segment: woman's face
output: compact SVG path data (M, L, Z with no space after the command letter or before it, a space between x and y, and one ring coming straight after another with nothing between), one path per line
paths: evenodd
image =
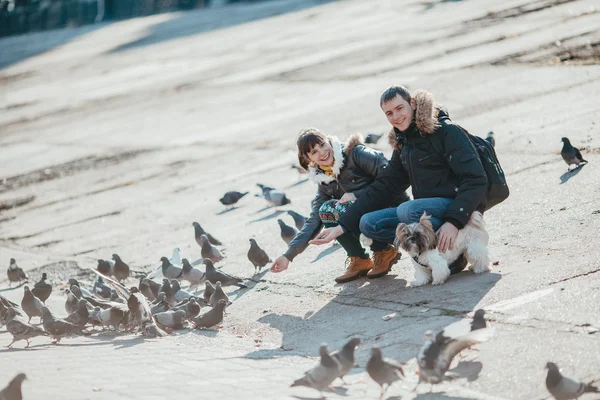
M328 141L316 145L306 156L311 163L315 163L319 166L324 166L329 167L334 164L334 160L333 149L331 145Z

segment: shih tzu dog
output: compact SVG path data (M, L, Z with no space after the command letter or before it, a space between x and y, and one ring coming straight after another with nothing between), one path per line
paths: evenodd
M437 236L433 228L429 215L424 214L417 223L407 224L401 223L397 226L394 246L399 252L401 247L411 256L415 271L414 280L410 285L414 287L425 285L431 281L433 285L442 284L446 281L450 274L449 265L463 253L470 264L469 269L475 273L481 273L490 271L490 258L487 246L489 240L482 214L476 211L471 216L466 226L459 231L452 250L448 250L444 253L439 252L437 248Z

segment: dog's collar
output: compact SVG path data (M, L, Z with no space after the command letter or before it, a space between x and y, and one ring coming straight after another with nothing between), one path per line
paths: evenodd
M412 257L412 258L415 262L423 267L427 267L427 266L419 262L418 257L419 255L415 256Z

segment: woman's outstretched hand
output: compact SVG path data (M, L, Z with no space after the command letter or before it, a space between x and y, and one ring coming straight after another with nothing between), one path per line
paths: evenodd
M340 225L333 227L324 229L323 231L316 236L313 240L309 241L309 244L320 245L328 243L334 240L338 237L345 233Z
M285 271L288 267L290 262L286 257L282 255L277 258L270 268L271 272L277 273Z

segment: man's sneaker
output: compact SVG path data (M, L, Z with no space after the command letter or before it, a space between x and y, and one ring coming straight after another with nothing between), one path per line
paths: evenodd
M466 268L468 262L464 254L461 254L456 260L449 265L449 267L451 274L455 274L459 273Z
M347 257L346 262L347 268L345 273L334 280L338 283L344 283L352 281L357 279L360 277L367 275L368 271L373 267L373 261L369 258L364 259L357 256Z
M388 247L386 250L378 251L373 253L373 263L374 265L370 272L367 274L367 278L372 279L379 278L389 273L393 265L399 261L400 255L392 245L388 245Z

